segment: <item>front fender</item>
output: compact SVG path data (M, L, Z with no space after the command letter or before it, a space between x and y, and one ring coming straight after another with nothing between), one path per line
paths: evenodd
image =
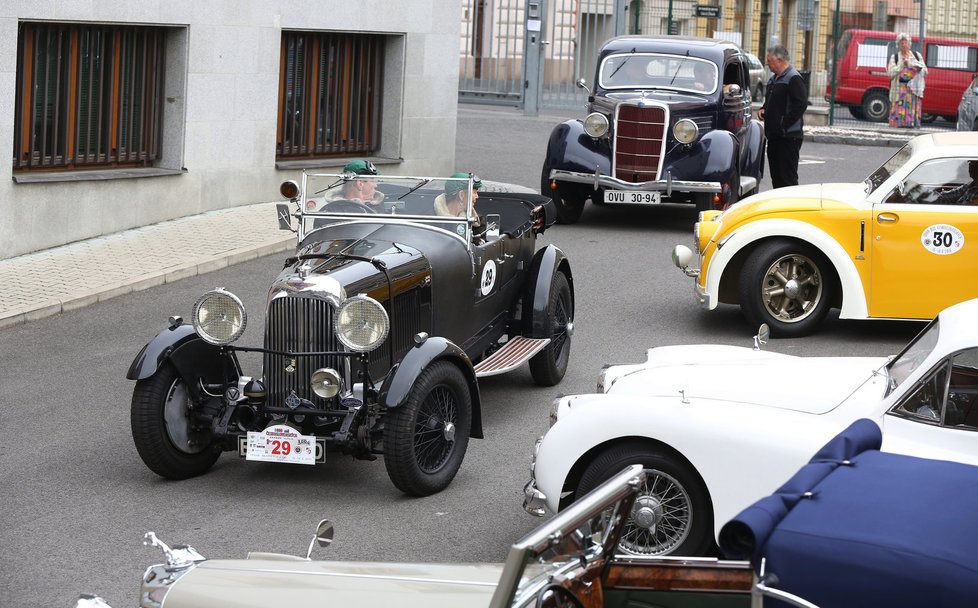
M729 181L736 172L739 149L737 140L731 133L721 130L712 130L691 145L688 150L683 151L678 144L667 152L662 175L670 173L674 179L685 180L698 180L724 183Z
M469 358L462 349L446 338L440 337L430 337L421 344L415 346L407 352L399 363L395 365L382 384L378 397L379 403L389 409L401 407L409 396L420 374L431 364L440 360L448 360L460 368L465 376L471 392L472 402L472 421L470 436L474 438L483 438L481 419L481 398L473 366Z
M544 166L550 168L578 172L593 173L597 170L604 175L611 175L611 142L607 136L595 139L586 134L581 120L568 120L554 127L549 139Z
M715 308L718 303L720 285L729 264L743 249L756 247L761 241L776 238L793 238L815 247L829 260L838 276L842 288L840 318L868 318L868 307L866 293L860 273L850 255L832 236L812 224L792 219L773 218L750 222L736 229L731 236L725 238L723 247L717 248L706 269L705 292L718 296L710 299L710 309Z
M196 392L198 385L197 378L204 378L207 382L214 383L231 380L240 375L240 366L234 352L206 342L198 336L192 325L184 324L164 329L139 351L129 368L126 377L131 380L143 380L155 374L168 359L176 368L190 390Z
M540 338L549 337L546 331L546 326L549 304L549 297L554 275L558 272L564 273L570 287L572 311L576 309L573 278L569 262L559 248L551 244L546 247L537 251L531 263L529 277L524 298L524 336L534 338Z

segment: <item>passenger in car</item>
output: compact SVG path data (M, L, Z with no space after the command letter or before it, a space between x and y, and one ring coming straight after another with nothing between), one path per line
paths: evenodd
M934 200L934 204L963 205L978 205L978 160L968 160L968 170L971 181L952 189L942 193Z
M343 168L342 172L346 179L340 187L329 191L325 194L324 199L326 204L338 201L352 201L372 206L381 204L384 199L384 194L376 190L376 182L371 179L356 179L357 176L376 176L380 173L370 161L357 159L349 162Z

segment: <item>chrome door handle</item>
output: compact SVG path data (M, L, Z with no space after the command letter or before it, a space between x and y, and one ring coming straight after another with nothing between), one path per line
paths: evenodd
M897 216L888 214L879 214L877 217L877 223L894 223L898 220Z

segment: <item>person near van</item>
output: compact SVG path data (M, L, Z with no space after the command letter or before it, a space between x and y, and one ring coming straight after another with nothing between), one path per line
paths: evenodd
M773 187L778 188L786 186L798 185L798 166L803 137L803 115L808 106L808 91L803 77L790 63L790 59L787 49L782 45L775 45L767 50L766 62L772 73L766 90L764 103L757 116L764 121L764 128L767 141L767 155Z
M889 99L891 106L889 117L889 126L899 128L906 127L919 128L921 121L921 110L924 87L924 80L928 71L921 55L911 50L911 37L905 33L899 33L897 37L897 52L890 56L887 71L890 81Z

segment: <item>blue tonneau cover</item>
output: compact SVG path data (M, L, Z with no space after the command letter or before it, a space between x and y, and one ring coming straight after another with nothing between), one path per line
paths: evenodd
M870 420L859 420L823 447L813 459L775 493L755 503L725 525L720 532L720 546L727 558L750 558L756 570L766 558L766 571L778 577L777 587L823 607L978 606L978 467L879 452L882 437L878 426Z

